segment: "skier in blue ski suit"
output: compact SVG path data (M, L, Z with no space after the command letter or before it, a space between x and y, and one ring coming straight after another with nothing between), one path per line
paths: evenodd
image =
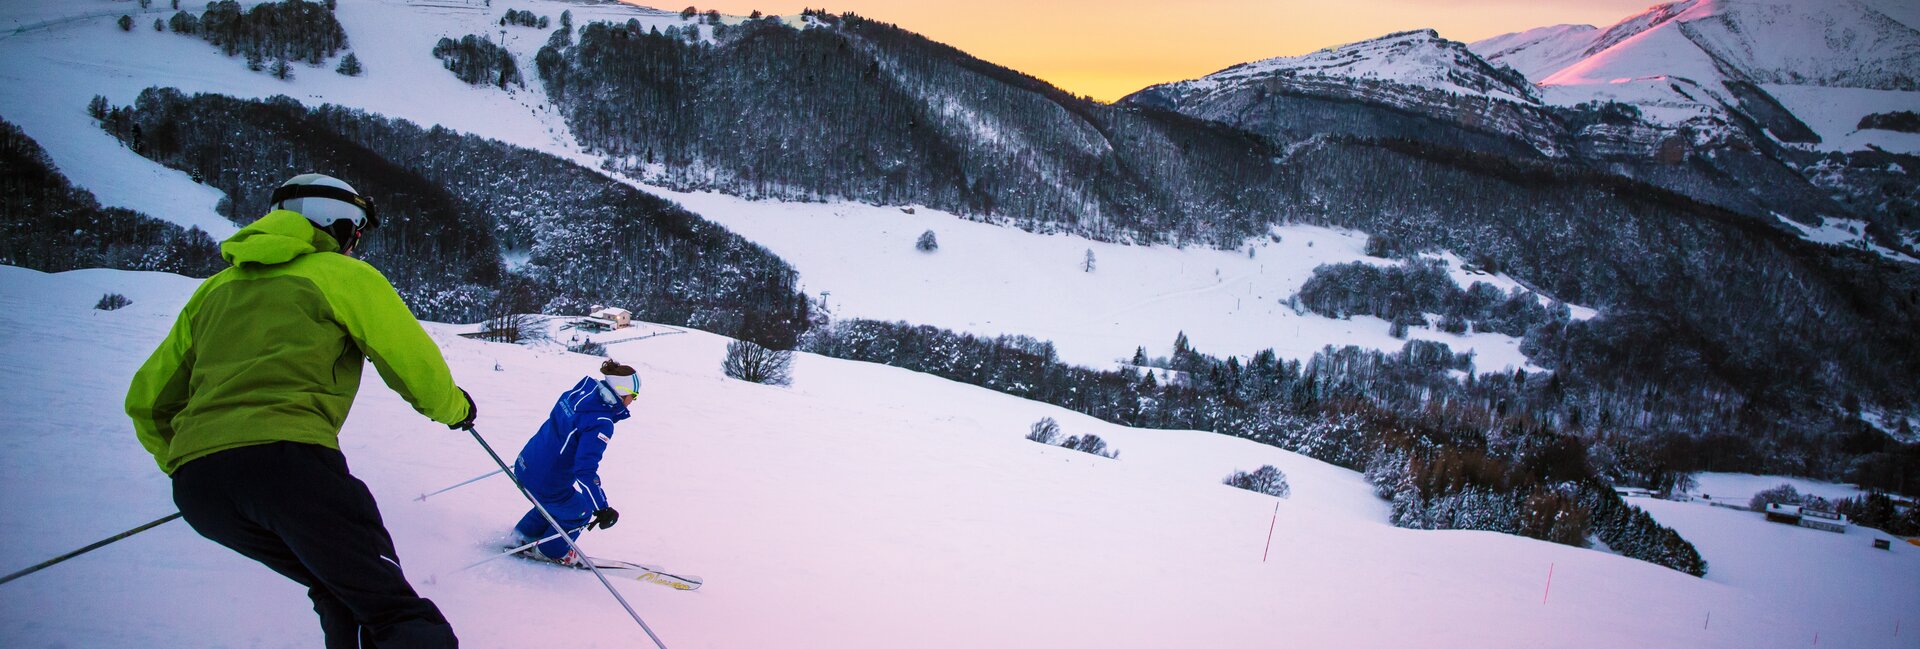
M599 463L614 431L614 424L631 416L628 407L637 396L640 383L634 369L609 359L601 366L602 378L584 377L559 398L539 431L527 442L514 463L514 474L544 507L576 540L583 529L612 527L618 521L618 512L611 507L598 474ZM515 527L523 545L556 533L537 509L530 509ZM565 540L558 538L539 544L526 553L529 557L570 565L577 563Z

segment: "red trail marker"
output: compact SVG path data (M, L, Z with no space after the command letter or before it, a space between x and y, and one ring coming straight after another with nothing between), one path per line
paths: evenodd
M1273 515L1270 521L1270 527L1265 548L1263 550L1263 563L1267 561L1268 555L1270 552L1271 540L1277 519L1277 514L1279 503L1276 501Z

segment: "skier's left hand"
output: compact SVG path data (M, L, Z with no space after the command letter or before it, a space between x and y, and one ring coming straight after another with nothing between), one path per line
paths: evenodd
M600 529L606 529L612 527L617 521L619 517L618 511L610 507L606 507L594 512L592 520L587 527L597 527Z

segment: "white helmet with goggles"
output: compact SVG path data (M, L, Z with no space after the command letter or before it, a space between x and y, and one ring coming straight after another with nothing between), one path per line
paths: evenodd
M372 202L360 195L347 183L331 176L309 172L291 178L275 190L269 202L272 209L287 210L299 213L320 229L329 233L340 243L342 254L351 253L364 231L374 229L379 223L377 211Z

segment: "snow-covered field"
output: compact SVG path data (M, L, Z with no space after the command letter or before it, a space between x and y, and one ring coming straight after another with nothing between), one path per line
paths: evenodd
M1748 514L1658 502L1652 509L1694 539L1714 568L1705 580L1609 554L1491 533L1410 531L1386 525L1384 508L1356 473L1250 442L1205 433L1122 429L1048 406L893 368L800 355L790 389L725 380L718 370L726 339L695 332L615 345L613 355L640 368L646 386L634 418L620 425L602 472L623 523L583 541L591 553L652 562L704 576L708 585L693 593L630 582L615 584L671 647L1170 647L1234 645L1332 647L1802 647L1817 633L1828 646L1913 647L1913 630L1895 639L1890 625L1920 609L1920 547L1870 550L1866 538L1763 525ZM173 511L167 485L120 412L120 386L162 336L195 281L162 274L93 270L52 275L0 266L0 477L10 494L0 509L1 572L10 572ZM470 647L521 647L563 641L570 647L638 647L647 640L592 577L507 560L459 573L454 568L482 558L525 507L508 483L495 477L420 503L411 498L493 468L471 439L414 415L394 393L369 380L341 438L354 471L372 487L416 587L440 604ZM317 628L301 588L171 523L0 587L0 644L11 647L304 647L318 644ZM597 363L592 357L466 340L451 326L430 325L460 381L481 403L480 429L504 453L518 449L558 393ZM1098 434L1123 452L1115 461L1024 441L1027 424L1050 415L1070 434ZM1293 484L1293 497L1279 501L1217 484L1229 471L1279 465ZM134 304L112 313L90 308L105 291L126 294Z
M1802 494L1816 495L1831 500L1853 498L1866 493L1853 485L1832 483L1800 478L1733 473L1704 473L1695 475L1697 486L1693 493L1708 496L1713 500L1744 505L1757 493L1784 484L1789 484Z
M1168 355L1175 337L1182 331L1204 353L1246 355L1271 347L1283 358L1305 359L1328 345L1351 345L1397 351L1405 342L1389 336L1386 321L1366 316L1343 320L1296 312L1285 304L1319 265L1355 262L1394 263L1364 255L1365 234L1310 226L1281 227L1239 251L1108 244L1065 235L1042 235L972 221L920 206L910 215L900 209L845 203L787 203L743 200L722 194L655 191L763 245L796 266L809 294L831 293L826 300L836 316L906 321L985 335L1022 334L1053 341L1064 361L1101 369L1145 346L1150 356ZM1518 339L1498 334L1450 334L1427 327L1409 330L1409 338L1444 341L1458 351L1474 350L1480 371L1522 367L1537 371L1518 350ZM1504 291L1520 287L1511 277L1466 273L1458 257L1445 257L1457 283L1488 282ZM930 254L914 248L918 236L934 230L940 248ZM1095 257L1093 272L1082 269L1089 250ZM1575 307L1576 317L1592 317L1593 310Z

